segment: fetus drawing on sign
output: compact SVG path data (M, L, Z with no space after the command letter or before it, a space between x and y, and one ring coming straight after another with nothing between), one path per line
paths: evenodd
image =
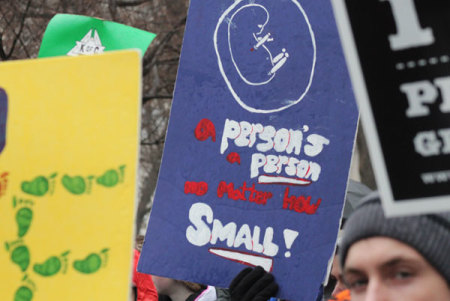
M270 113L283 110L299 102L307 94L313 78L316 59L316 48L314 34L305 11L297 0L291 0L282 2L266 0L238 0L227 9L218 20L213 39L218 62L218 67L227 86L234 98L240 106L251 112L258 113Z
M280 69L286 62L288 57L289 57L289 54L287 53L285 48L283 48L281 53L277 55L273 60L272 58L272 64L274 64L273 68L269 71L268 75L274 75L276 71Z
M284 47L280 53L274 57L270 49L271 45L274 40L273 36L270 32L266 32L266 27L270 19L270 14L264 6L257 4L248 4L236 10L228 21L228 45L232 61L235 68L240 77L246 84L254 86L267 84L275 77L276 73L286 62L289 55ZM248 39L248 43L254 43L250 50L245 43L241 43L238 41L244 41ZM255 24L247 27L246 25L253 17ZM252 68L246 68L246 65L252 66Z

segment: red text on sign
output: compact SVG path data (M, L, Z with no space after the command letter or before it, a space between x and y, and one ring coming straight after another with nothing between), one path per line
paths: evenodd
M195 136L198 140L203 141L207 140L210 136L212 139L212 141L216 142L216 132L214 124L208 119L205 118L200 121L197 126L195 130Z
M238 163L240 166L241 162L240 156L239 154L235 152L232 152L228 154L226 158L228 162L232 164L234 163Z
M208 190L208 184L205 182L200 182L186 181L185 183L184 190L185 194L194 194L200 196L202 196L206 194Z
M298 213L315 214L321 202L321 201L320 197L315 205L310 203L311 199L311 196L306 197L304 196L289 196L289 187L286 187L284 195L283 204L283 209L287 209L292 210Z
M258 204L266 205L268 199L272 198L272 193L270 192L259 191L255 189L255 184L249 187L247 185L245 181L241 187L235 189L233 182L228 184L224 181L220 181L217 191L217 197L222 198L226 193L229 198L235 200L240 200L254 202Z

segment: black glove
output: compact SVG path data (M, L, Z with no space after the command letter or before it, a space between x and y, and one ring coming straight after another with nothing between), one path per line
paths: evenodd
M266 272L262 267L259 266L253 269L249 268L243 269L232 281L229 287L231 297L231 301L267 301L276 294L278 290L278 286L276 283L272 274Z

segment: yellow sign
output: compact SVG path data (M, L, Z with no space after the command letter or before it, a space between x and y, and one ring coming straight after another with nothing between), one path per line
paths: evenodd
M0 63L0 124L5 124L4 147L0 154L0 242L3 246L0 250L0 301L103 300L128 300L131 267L140 119L140 101L141 63L138 51L123 51L91 56L54 58Z

